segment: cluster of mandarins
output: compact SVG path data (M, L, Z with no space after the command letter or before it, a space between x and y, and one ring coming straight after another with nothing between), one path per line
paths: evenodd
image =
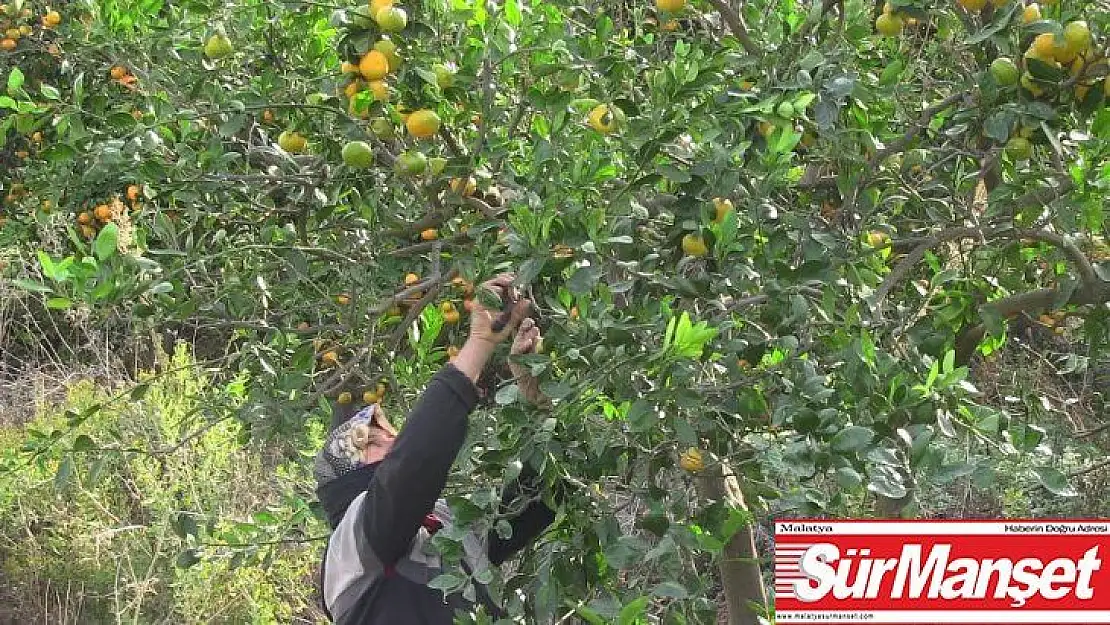
M85 239L93 239L103 226L119 219L127 213L127 208L117 195L108 201L98 204L78 213L75 218L78 230ZM125 192L125 196L130 206L131 213L137 212L141 208L140 204L141 190L138 185L129 185Z
M456 299L462 298L462 309L469 313L474 307L474 284L459 276L451 281L452 292L447 298L439 302L437 307L445 324L449 326L456 326L460 324L462 314L455 303ZM326 369L333 369L341 366L344 362L344 354L350 352L343 345L330 339L319 337L312 340L319 367ZM404 289L412 292L386 311L386 319L400 317L403 313L403 308L412 307L421 300L421 288L412 289L419 286L422 280L416 273L408 273L404 279ZM381 380L372 387L367 388L361 393L362 401L366 404L379 403L385 397L386 385L385 380ZM356 396L352 391L343 391L336 396L338 404L350 404ZM341 293L335 296L336 303L341 306L351 305L352 300L349 294ZM448 358L453 359L459 354L459 347L450 344L445 350ZM306 322L301 322L296 329L300 332L311 332L313 328Z
M1017 61L1003 55L992 60L989 71L994 83L1002 89L1020 89L1033 98L1068 95L1076 105L1097 106L1100 99L1110 98L1110 63L1097 45L1086 20L1074 20L1064 25L1053 19L1046 19L1039 4L1030 2L1014 13L1026 32L1022 37L1029 43L1022 57ZM900 10L888 2L875 23L876 30L883 36L893 37L899 34L910 18L903 16ZM1015 160L1028 160L1033 154L1033 128L1020 128L1005 144L1005 153ZM957 0L957 4L971 15L984 15L984 21L995 11L1005 8L1013 0ZM1057 4L1055 0L1045 4Z
M391 81L403 66L400 46L402 33L408 25L408 13L392 0L370 0L368 4L346 12L351 29L361 31L376 31L377 40L361 57L341 63L340 73L348 79L342 91L349 101L348 108L351 115L370 121L370 131L378 140L387 141L399 136L394 120L399 119L407 136L416 141L429 140L439 134L442 123L438 114L428 107L410 111L400 104L391 103L396 90ZM440 176L445 170L449 161L439 156L429 157L416 145L397 155L393 165L396 174L407 177L426 175ZM366 169L374 166L375 160L373 149L367 141L351 140L344 146L341 153L344 164L353 169ZM428 76L434 76L435 85L441 90L447 90L455 85L457 71L453 64L434 63ZM475 195L477 184L473 177L450 179L450 191L465 198ZM432 241L440 237L437 228L426 228L419 233L421 240ZM372 109L378 113L371 118Z
M12 51L18 48L21 40L34 34L34 12L29 8L17 9L8 4L0 4L0 51ZM62 23L62 16L57 10L49 9L39 18L39 24L42 29L50 30Z
M109 75L112 80L121 86L133 90L137 89L137 79L125 66L119 65L114 65L109 71Z
M351 28L360 31L377 30L378 40L360 58L342 63L340 71L349 80L342 91L349 101L349 113L363 119L370 119L372 104L379 104L383 113L387 111L394 94L391 78L397 75L403 64L399 44L402 40L400 34L408 25L408 15L404 8L396 5L393 0L372 0L367 4L347 12ZM412 139L426 140L438 135L442 121L436 111L426 108L409 111L399 104L391 107ZM405 176L418 176L427 173L436 176L444 171L448 161L440 157L428 158L422 150L412 148L397 156L393 166L396 173ZM343 147L342 155L345 165L357 169L371 168L374 164L374 157L370 144L364 141L351 141ZM371 132L382 141L396 137L395 124L387 114L381 114L373 118L370 123ZM452 66L437 63L432 69L437 87L447 89L454 85L455 70Z
M472 311L473 305L474 287L473 283L458 275L452 281L451 285L457 296L461 296L463 300L463 309L468 313ZM450 297L439 303L439 310L443 317L445 323L449 325L457 325L461 320L461 314L454 303L454 299ZM404 278L403 283L406 290L419 285L422 279L416 273L408 273ZM403 299L402 303L406 306L412 306L420 300L420 289L416 289L411 296ZM402 312L400 307L395 307L386 314L393 315L398 315Z
M320 366L324 368L333 369L342 365L344 347L326 339L317 338L313 342ZM360 396L363 402L368 405L383 402L388 389L387 379L381 378L376 382L365 385L361 390ZM338 405L348 405L354 401L355 393L349 390L345 390L335 395ZM303 322L296 327L300 331L311 331L308 322ZM357 388L357 385L350 385L346 388Z

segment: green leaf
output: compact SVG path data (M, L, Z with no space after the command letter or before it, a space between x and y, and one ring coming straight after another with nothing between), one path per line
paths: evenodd
M72 446L72 451L77 452L90 450L95 448L96 446L92 438L84 434L82 434L76 437Z
M244 128L247 121L247 116L242 114L233 114L228 116L228 119L219 126L218 132L225 138L229 138L239 133Z
M176 560L176 567L186 569L190 568L201 561L197 549L188 549L181 552Z
M7 84L7 91L10 95L14 96L18 95L25 81L24 75L19 67L13 67L8 77Z
M1102 108L1096 115L1092 123L1091 130L1092 134L1103 140L1110 139L1110 108Z
M443 573L430 581L427 585L430 588L446 591L451 591L458 588L467 581L463 576L451 573Z
M1007 141L1009 138L1010 131L1015 121L1015 117L1012 113L1003 111L995 113L988 118L984 124L984 133L990 138L1000 143Z
M945 355L943 362L941 373L948 374L952 372L955 366L955 350L948 350Z
M192 514L187 512L178 512L175 516L171 524L174 531L180 539L185 539L189 536L196 536L199 528Z
M519 285L526 285L532 283L540 274L546 262L546 258L531 258L522 263L517 273L516 283Z
M77 155L77 151L72 147L67 144L59 142L52 145L41 152L40 156L45 160L52 163L56 163L72 159Z
M109 115L106 120L106 123L121 131L129 131L135 127L138 123L136 119L129 113L121 112Z
M874 437L873 431L869 428L858 426L849 426L836 434L830 442L832 449L839 452L857 452L864 449L870 444Z
M46 304L47 308L57 310L66 310L72 307L73 302L69 299L64 297L54 297L47 299Z
M897 59L886 67L880 77L879 82L879 86L887 86L896 83L901 75L905 68L905 63L901 59Z
M811 92L807 92L796 97L793 103L796 112L800 114L803 113L816 98L816 94Z
M1034 471L1038 479L1043 486L1052 493L1058 496L1065 497L1074 497L1078 495L1078 491L1073 486L1069 484L1067 476L1057 469L1050 467L1036 467Z
M644 616L646 610L650 599L648 596L643 596L635 600L624 605L618 616L617 625L635 625L640 618Z
M556 400L565 398L574 393L574 388L565 383L552 380L547 380L541 382L540 389L542 393L551 399Z
M642 398L634 401L628 412L627 419L632 432L645 432L653 429L656 423L657 414L653 409L651 404Z
M16 279L11 282L16 286L28 291L40 293L53 293L53 290L48 286L24 279Z
M863 477L854 469L850 467L839 467L836 472L836 480L839 487L843 489L854 489L859 487L863 481Z
M643 558L647 551L647 547L643 540L636 535L621 536L616 542L609 545L605 550L604 555L607 563L612 567L618 569L627 569L640 562Z
M683 184L691 181L692 179L691 175L687 172L670 165L664 164L659 164L657 167L658 172L673 182Z
M40 86L40 93L47 99L56 101L60 99L60 94L58 89L43 82Z
M970 475L975 471L976 466L966 462L961 462L950 465L946 465L937 471L936 480L939 484L947 484L958 478Z
M504 406L516 402L519 397L519 386L516 384L510 384L499 389L495 396L496 404Z
M585 606L577 606L575 609L575 613L592 625L606 625L604 618L597 612Z
M585 295L590 293L599 280L602 274L602 267L595 265L592 265L578 268L572 276L567 280L566 285L567 289L574 295Z
M139 401L143 399L149 391L151 387L150 383L140 383L134 387L130 393L130 397L132 401Z
M100 231L94 244L94 252L99 260L104 260L111 256L116 252L118 239L118 228L115 223L109 222Z
M157 295L162 294L169 293L173 291L173 287L172 283L163 281L156 284L151 287L148 292L153 295Z
M700 322L693 324L688 313L684 311L674 328L673 342L669 347L680 357L695 359L701 356L707 343L717 336L718 330L708 326L707 322Z
M72 456L66 453L60 462L54 477L54 488L58 491L62 491L66 489L73 475L75 468Z
M908 490L896 472L887 467L878 467L885 470L876 470L868 486L868 490L886 498L893 499L900 499L904 497L908 494Z
M514 27L518 27L521 23L522 18L520 8L517 0L506 0L503 5L505 19L507 23Z
M808 54L799 61L799 67L804 70L810 71L824 64L826 60L824 56L819 52L815 50L811 50Z
M1055 83L1061 80L1065 74L1065 70L1061 67L1057 67L1039 59L1030 57L1025 59L1026 66L1030 74L1039 81L1051 83Z
M1000 32L1009 25L1015 13L1019 8L1023 8L1023 3L1010 3L1009 7L1005 10L995 12L995 19L985 28L969 38L965 41L965 45L972 45L980 43Z
M686 599L689 595L688 591L679 583L672 581L665 581L655 586L651 592L652 596L681 600Z

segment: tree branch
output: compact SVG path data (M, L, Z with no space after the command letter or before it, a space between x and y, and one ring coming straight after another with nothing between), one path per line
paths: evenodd
M1048 310L1058 300L1062 293L1058 288L1045 288L1004 298L987 303L984 307L989 309L999 316L1005 318L1024 312L1038 312ZM1074 305L1099 305L1110 301L1110 282L1101 282L1094 283L1085 283L1075 290L1066 303ZM986 324L980 324L967 328L956 340L956 363L962 365L968 363L986 332Z
M1077 477L1106 468L1110 468L1110 458L1108 458L1096 463L1080 469L1078 469L1069 473L1069 477Z
M441 243L446 246L459 244L470 239L468 233L458 233L443 239L429 241L425 241L394 250L390 251L389 255L395 257L406 256L430 250L434 248L437 243Z
M877 151L867 164L869 171L872 171L887 158L892 155L904 151L909 145L929 124L936 115L954 104L968 93L961 91L950 95L940 102L925 109L916 121L904 132L903 136L887 146Z
M386 236L404 238L420 232L427 229L437 227L444 223L453 215L453 211L439 206L437 209L429 213L419 220L395 229L386 232Z
M427 289L438 288L443 282L454 278L458 274L457 270L452 270L448 276L440 276L434 275L422 281L416 283L402 290L373 307L367 312L371 315L379 315L385 312L400 302ZM427 242L434 246L438 241Z
M424 308L434 301L445 282L452 280L458 273L458 268L453 268L445 275L438 275L428 279L429 284L426 294L414 305L410 308L399 326L392 333L388 341L388 347L390 351L395 351L404 337L408 328L415 320Z
M439 135L444 141L448 148L455 157L460 159L466 156L452 134L447 130L446 126L441 126L439 130Z
M758 625L760 613L767 613L768 600L763 582L751 524L746 524L733 535L723 549L718 566L727 603L729 625ZM728 466L717 462L713 467L707 467L696 480L696 488L703 499L720 501L728 506L747 513L751 513L745 501L736 476Z
M904 258L894 268L877 290L874 296L872 306L877 309L897 284L903 281L913 269L924 257L928 250L942 243L967 238L979 238L985 241L993 239L1031 239L1044 242L1059 248L1075 266L1084 285L1096 283L1099 279L1090 262L1074 243L1059 235L1047 231L1005 227L990 230L968 227L949 229L923 240Z
M728 25L733 34L747 53L754 55L760 55L761 51L759 47L750 36L739 12L734 10L723 0L709 0L710 4L717 10Z
M478 209L487 219L498 219L507 209L503 208L494 208L484 201L472 196L465 198L465 201L468 206Z
M819 16L816 20L807 21L803 24L796 37L800 41L804 40L812 29L823 22L831 9L839 5L841 6L841 18L843 21L843 8L838 0L823 0L821 10Z

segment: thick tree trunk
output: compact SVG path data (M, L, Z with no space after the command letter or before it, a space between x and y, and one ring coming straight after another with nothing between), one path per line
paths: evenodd
M728 625L757 625L759 613L766 614L768 603L754 541L753 526L749 524L736 532L724 547L719 565L719 570L728 610ZM707 469L697 481L697 488L702 499L724 501L727 505L748 512L737 478L727 466L719 464Z

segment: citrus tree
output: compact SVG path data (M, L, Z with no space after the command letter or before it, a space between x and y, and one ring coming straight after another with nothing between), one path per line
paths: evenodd
M462 341L475 282L510 268L535 305L545 348L517 360L541 380L551 411L527 405L515 380L503 375L490 394L497 408L477 415L473 443L455 467L471 487L450 497L463 523L496 526L497 483L530 462L550 485L565 484L557 526L511 571L475 573L516 613L546 623L570 613L591 622L633 622L649 613L670 622L706 622L724 602L733 624L771 617L754 551L753 513L914 515L922 512L921 488L954 480L989 490L1006 455L1036 458L1032 474L1051 495L1073 492L1056 454L1043 455L1043 430L1018 411L985 402L968 378L968 365L1006 345L1008 320L1027 317L1088 348L1073 371L1103 358L1110 286L1103 192L1110 180L1106 32L1110 16L1095 3L786 1L660 0L655 4L442 0L408 3L116 1L55 6L11 0L0 15L7 95L0 96L6 268L38 322L22 344L30 353L69 338L76 323L94 324L121 348L155 331L191 338L202 356L245 385L240 415L252 436L296 440L308 422L376 400L402 411L431 371ZM447 573L434 583L446 591L473 592L467 578ZM31 452L56 444L64 432L30 440ZM449 533L438 537L446 553L458 553Z

